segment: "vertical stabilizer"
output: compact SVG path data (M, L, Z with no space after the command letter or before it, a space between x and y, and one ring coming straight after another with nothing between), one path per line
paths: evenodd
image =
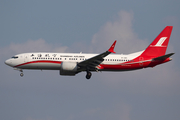
M173 28L173 26L166 26L164 29L154 40L146 49L141 55L141 56L151 58L165 55L167 47L168 47L169 40L170 38L171 32Z

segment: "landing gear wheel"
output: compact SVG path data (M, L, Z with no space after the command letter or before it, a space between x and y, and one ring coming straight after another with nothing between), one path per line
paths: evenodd
M23 77L25 75L22 73L20 73L20 76Z
M90 79L91 78L92 74L91 72L87 72L86 79Z

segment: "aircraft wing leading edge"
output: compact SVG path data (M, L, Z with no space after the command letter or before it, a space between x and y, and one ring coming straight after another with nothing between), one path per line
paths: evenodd
M105 52L93 57L83 61L79 63L78 64L79 67L86 67L87 70L87 66L89 68L95 69L96 65L97 66L104 61L104 57L108 56L110 53L115 53L114 50L115 45L116 43L116 39L109 49Z

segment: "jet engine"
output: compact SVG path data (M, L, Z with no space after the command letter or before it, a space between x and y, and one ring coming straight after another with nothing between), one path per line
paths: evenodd
M61 64L60 75L64 75L73 76L76 74L77 70L78 67L76 62L62 62Z

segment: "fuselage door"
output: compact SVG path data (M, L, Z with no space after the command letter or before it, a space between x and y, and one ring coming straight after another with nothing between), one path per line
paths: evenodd
M143 62L144 58L143 57L139 57L139 65L142 66L143 66Z
M24 62L28 62L28 54L24 54Z

